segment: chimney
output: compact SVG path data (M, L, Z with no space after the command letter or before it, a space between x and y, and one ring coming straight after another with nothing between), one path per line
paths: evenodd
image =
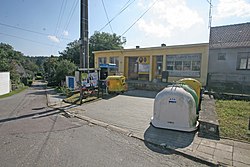
M136 46L136 49L140 48L140 46Z
M166 44L162 43L161 46L162 47L166 47Z

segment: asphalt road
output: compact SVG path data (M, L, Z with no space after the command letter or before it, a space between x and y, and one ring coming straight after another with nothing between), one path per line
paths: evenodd
M174 154L169 151L163 150L153 146L149 149L143 142L107 129L89 124L81 120L74 118L67 118L58 110L47 107L45 92L44 88L39 84L28 89L16 95L4 99L0 99L0 166L6 167L13 166L35 167L38 166L50 166L61 167L68 166L72 167L87 166L95 167L100 166L114 167L121 166L136 167L157 166L206 166L181 156Z

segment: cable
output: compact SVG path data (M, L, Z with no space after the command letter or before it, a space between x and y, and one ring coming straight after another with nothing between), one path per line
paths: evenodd
M54 36L57 32L57 31L59 24L59 20L61 20L61 15L64 4L64 1L66 0L63 0L62 4L61 5L59 15L57 21L56 27L55 29Z
M157 1L158 1L160 0L155 0L151 6L137 19L124 33L123 32L121 36L122 36L128 32L141 18L155 5Z
M39 44L43 45L52 46L54 46L46 43L44 43L40 42L28 39L21 37L20 37L13 35L8 34L0 32L0 34L7 36L16 38L28 41Z
M75 0L75 4L74 2L73 4L70 11L68 19L64 27L64 30L67 30L73 15L78 4L79 0Z
M105 12L108 23L112 32L113 33L114 33L111 25L109 19L106 8L105 7L104 1L102 0L102 4Z
M136 1L134 0L130 3L129 4L130 0L128 0L125 4L121 9L121 11L116 14L111 20L102 27L99 31L102 31L108 24L109 26L110 21L111 22L117 17L124 11L134 2Z
M24 31L33 33L41 35L44 35L47 36L52 34L44 33L40 32L28 29L26 29L19 27L14 26L3 23L0 23L0 25L5 26L11 28L18 29ZM66 38L62 38L64 37L60 38L61 39L72 41L72 39Z
M61 16L62 17L58 16L60 17L59 23L57 28L56 26L57 30L56 28L56 33L53 35L58 36L59 30L62 20L63 16L64 16L64 12L67 4L67 2L66 0L64 4L64 2L64 0L63 1L64 6L63 4L63 8Z

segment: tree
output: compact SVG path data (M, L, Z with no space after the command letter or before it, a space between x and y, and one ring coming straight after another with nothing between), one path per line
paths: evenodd
M20 84L20 81L24 79L31 78L33 77L35 72L37 72L38 68L37 67L29 58L29 57L24 56L23 53L14 50L14 49L11 45L3 43L0 43L0 71L10 71L10 79L11 77L12 84Z
M112 34L103 32L102 33L98 32L96 32L90 37L89 42L89 65L90 67L94 67L94 54L92 53L93 51L110 50L118 50L123 48L123 46L122 45L126 43L126 38L122 38L122 37L115 34L116 33ZM73 62L77 65L79 66L80 62L80 45L79 40L75 40L74 42L69 43L64 51L58 53L61 55L61 59L65 59L69 60Z
M123 47L122 45L126 43L126 38L122 38L121 36L115 34L111 34L103 32L101 33L96 31L90 38L89 41L89 51L90 59L89 64L90 62L90 67L94 67L94 54L92 53L93 51L110 50L116 50L123 49Z
M75 64L70 61L65 59L60 60L58 59L60 58L51 56L51 57L47 59L44 63L44 67L45 73L46 78L50 86L51 85L60 85L61 81L64 81L66 76L69 75L73 75L73 74L76 69L76 68Z
M56 71L56 75L55 73L56 78L56 82L59 83L62 81L64 81L66 76L71 75L73 75L75 70L76 70L76 68L75 64L71 62L68 60L62 60L58 62L57 61Z
M60 60L61 59L66 59L71 61L77 65L78 67L80 63L80 45L79 40L74 40L76 41L70 42L69 45L68 43L66 48L63 52L59 52L59 53L61 56Z

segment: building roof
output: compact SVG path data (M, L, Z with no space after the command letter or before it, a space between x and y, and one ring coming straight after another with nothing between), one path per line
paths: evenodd
M250 22L246 23L223 26L215 27L211 27L210 33L210 37L209 44L210 49L227 48L249 47L250 47Z
M131 48L125 49L115 50L111 50L95 51L91 52L95 54L98 53L103 53L108 52L106 53L113 52L119 52L128 51L126 52L135 51L147 51L163 49L181 48L186 48L193 47L204 46L208 47L208 43L197 43L193 44L189 44L175 45L165 46L153 47L139 48L141 47L137 48Z

